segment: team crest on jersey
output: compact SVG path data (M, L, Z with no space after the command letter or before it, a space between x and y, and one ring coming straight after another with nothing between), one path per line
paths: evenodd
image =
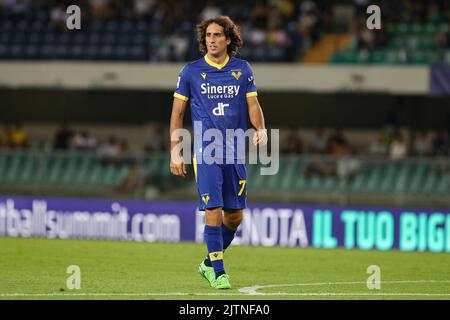
M204 73L201 73L202 78L205 79L207 74L203 72Z
M202 199L205 205L207 205L209 200L210 200L209 194L203 194L202 197Z
M233 70L231 73L232 76L237 80L239 79L242 74L241 70Z

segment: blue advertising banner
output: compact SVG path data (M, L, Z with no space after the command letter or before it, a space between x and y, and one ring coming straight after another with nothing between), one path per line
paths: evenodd
M441 65L431 66L430 77L430 96L441 96L450 95L450 67Z
M348 249L417 251L450 252L450 209L419 209L367 207L324 206L316 205L252 204L245 210L244 219L233 241L233 245L278 246L327 248L343 247ZM169 242L190 241L203 242L204 214L198 211L195 202L161 202L71 199L21 197L0 197L0 236L27 237L102 239L153 242Z

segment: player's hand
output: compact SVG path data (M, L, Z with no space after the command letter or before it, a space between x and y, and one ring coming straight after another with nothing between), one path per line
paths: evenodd
M256 147L256 145L261 145L263 146L267 144L268 138L267 133L267 129L258 129L255 133L253 137L253 143Z
M182 157L178 155L179 156L172 156L171 158L170 165L170 169L171 173L177 176L185 177L187 174L186 167Z

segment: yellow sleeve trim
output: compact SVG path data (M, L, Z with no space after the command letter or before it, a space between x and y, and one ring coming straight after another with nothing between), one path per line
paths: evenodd
M189 99L189 98L180 94L176 93L174 93L173 97L174 95L174 97L184 101L188 101Z
M257 92L248 92L246 95L247 99L249 97L257 96L258 95Z
M197 166L196 155L194 155L193 158L193 165L195 177L196 183L197 181Z

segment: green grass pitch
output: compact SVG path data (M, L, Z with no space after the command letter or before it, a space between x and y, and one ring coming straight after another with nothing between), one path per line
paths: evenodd
M251 300L276 299L450 299L450 254L365 251L339 249L333 250L290 248L275 248L232 246L225 254L225 267L231 278L232 290L214 290L197 272L197 265L205 254L205 245L190 243L144 243L109 241L61 240L17 238L0 238L0 299L214 299L247 299ZM69 265L79 265L81 272L81 289L69 290L65 285L70 274L66 272ZM381 289L369 290L366 283L369 276L366 268L371 265L378 265L381 271Z

